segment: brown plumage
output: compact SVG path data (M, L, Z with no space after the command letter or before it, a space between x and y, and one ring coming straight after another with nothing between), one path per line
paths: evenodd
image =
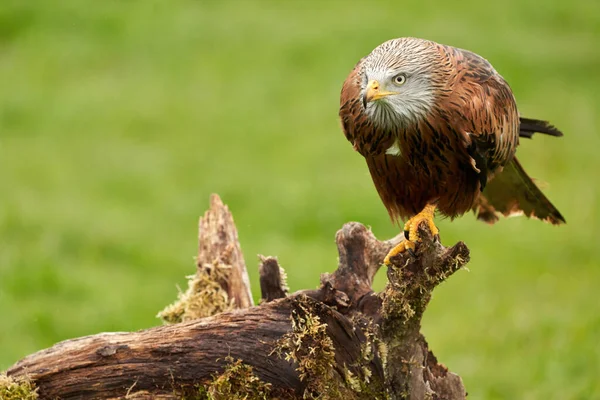
M520 213L556 224L564 222L564 218L528 177L515 157L520 135L530 139L535 131L559 137L562 133L546 122L519 117L514 97L508 84L485 59L471 52L417 38L401 38L385 42L357 64L344 83L341 94L340 116L346 137L366 160L377 190L393 220L412 218L429 205L452 218L471 210L476 210L479 219L492 223L498 219L498 214L510 215Z

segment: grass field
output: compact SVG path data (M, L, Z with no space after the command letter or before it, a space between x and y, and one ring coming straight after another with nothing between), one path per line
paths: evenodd
M600 399L600 154L600 1L507 1L494 3L433 1L296 2L256 1L160 1L2 0L0 6L0 371L25 355L64 339L106 331L136 330L160 324L154 315L176 296L177 288L194 269L197 217L205 211L210 193L217 192L232 209L256 290L256 253L277 255L288 272L292 290L317 286L319 274L336 267L334 235L344 222L355 219L369 225L380 238L397 234L378 198L363 160L343 137L337 118L339 91L344 78L357 61L379 43L397 36L418 36L469 49L488 58L513 87L522 115L550 119L566 133L563 139L540 137L522 143L518 155L530 174L547 183L545 191L569 222L560 228L521 218L506 219L491 228L468 215L454 222L438 221L446 245L463 239L473 251L469 271L462 271L438 289L425 317L424 332L438 358L463 377L471 399Z

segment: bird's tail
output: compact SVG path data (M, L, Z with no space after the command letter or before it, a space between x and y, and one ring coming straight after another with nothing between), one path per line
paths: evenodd
M517 159L513 158L504 168L502 172L496 175L487 185L473 208L477 215L477 218L491 224L497 221L499 213L506 216L517 215L524 215L555 224L565 223L565 219L525 172Z
M520 127L519 136L521 137L532 138L534 133L541 133L553 136L559 137L564 136L562 132L548 122L546 121L520 117Z

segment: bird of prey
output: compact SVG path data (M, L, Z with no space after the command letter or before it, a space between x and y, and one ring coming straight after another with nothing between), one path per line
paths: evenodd
M387 255L385 263L389 264L390 257L406 250L412 251L419 240L417 230L420 223L425 220L435 236L439 232L433 221L435 210L451 219L473 209L479 219L492 224L501 216L522 214L556 224L565 223L564 218L528 176L515 156L520 137L531 138L535 132L562 137L560 131L545 121L519 117L513 92L504 79L483 57L468 51L417 38L398 38L381 44L359 62L345 80L341 93L340 116L345 136L365 159L378 192L393 221L405 219L404 233L406 238Z

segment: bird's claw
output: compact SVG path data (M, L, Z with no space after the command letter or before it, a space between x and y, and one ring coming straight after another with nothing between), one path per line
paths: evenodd
M385 257L384 262L385 266L390 266L392 257L402 253L407 252L412 256L415 257L415 253L414 250L417 244L407 239L405 239L392 248Z
M404 233L405 239L393 248L387 255L384 260L384 264L388 266L391 265L391 258L406 251L413 257L416 256L415 251L416 245L421 239L418 234L418 230L421 223L426 222L435 241L439 242L439 230L435 225L433 220L435 207L431 205L427 205L424 210L407 221L404 227Z

